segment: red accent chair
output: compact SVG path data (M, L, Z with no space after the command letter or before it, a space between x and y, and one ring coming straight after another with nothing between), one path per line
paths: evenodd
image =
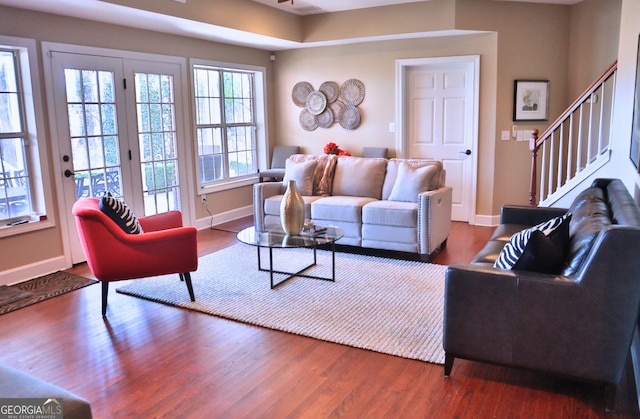
M191 301L195 301L190 272L196 271L198 266L197 243L197 231L195 227L183 227L181 211L174 211L138 218L144 232L140 234L127 234L110 218L99 209L99 198L80 198L73 206L72 211L75 217L80 240L89 267L94 276L102 283L102 315L106 316L108 285L112 281L141 278L161 275L179 273L180 279L185 280Z

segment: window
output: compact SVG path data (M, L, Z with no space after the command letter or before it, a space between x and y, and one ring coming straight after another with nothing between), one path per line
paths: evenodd
M36 131L36 119L33 94L37 90L32 84L29 63L29 55L35 53L35 42L18 38L0 37L0 225L3 227L0 236L5 236L36 228L32 227L22 228L8 233L6 226L21 226L27 223L47 220L45 207L44 186L42 182L39 147Z
M263 72L252 69L242 69L203 64L194 64L193 69L196 137L199 183L202 190L221 185L235 184L254 180L260 167L258 150L264 150L266 142L260 128L264 123L264 107L260 105L264 101L262 85Z

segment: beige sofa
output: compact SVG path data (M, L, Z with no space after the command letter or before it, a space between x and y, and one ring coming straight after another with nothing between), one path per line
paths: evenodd
M333 225L342 228L345 234L336 244L417 254L424 260L429 260L446 242L450 231L451 221L452 188L445 186L445 174L441 162L433 160L368 158L345 156L296 154L287 159L284 182L267 182L254 184L254 219L257 230L264 229L267 224L279 224L280 202L289 179L294 179L305 201L305 218L319 225Z

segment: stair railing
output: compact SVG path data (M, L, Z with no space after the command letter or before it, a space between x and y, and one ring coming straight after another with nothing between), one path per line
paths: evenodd
M538 205L559 191L564 186L596 169L601 162L608 157L611 134L617 65L617 60L563 112L558 119L539 136L537 128L532 131L529 147L532 154L532 160L529 203L533 206ZM539 192L537 189L537 159L541 151ZM536 202L536 193L539 193L540 202Z

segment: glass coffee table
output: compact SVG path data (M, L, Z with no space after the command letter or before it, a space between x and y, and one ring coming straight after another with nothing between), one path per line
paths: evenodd
M263 231L258 231L254 226L243 229L237 235L238 240L244 243L257 247L258 259L258 269L262 271L270 272L271 290L295 277L303 277L335 282L335 242L344 236L343 230L338 227L332 226L317 226L313 229L303 232L299 235L286 235L279 224L272 224L266 226ZM273 249L284 249L287 248L313 248L313 262L296 272L290 272L274 269L273 260ZM318 246L330 244L332 264L332 274L330 278L306 274L304 272L317 264L317 256L316 251ZM260 248L269 248L269 264L268 268L263 268L261 258ZM277 283L274 283L274 274L281 274L288 275L285 279Z

